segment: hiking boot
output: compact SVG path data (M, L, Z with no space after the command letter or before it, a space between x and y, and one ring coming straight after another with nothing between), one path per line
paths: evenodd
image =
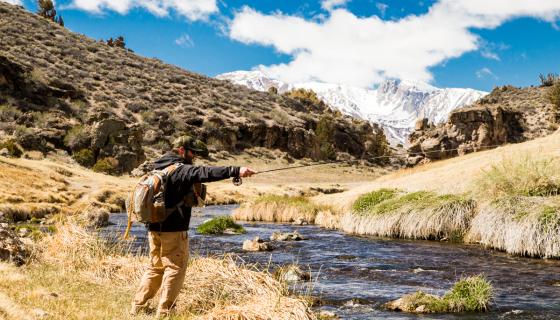
M133 316L137 315L150 313L147 305L137 305L133 304L129 312L131 316L132 314Z
M168 319L170 316L170 311L168 310L158 310L156 313L156 319Z

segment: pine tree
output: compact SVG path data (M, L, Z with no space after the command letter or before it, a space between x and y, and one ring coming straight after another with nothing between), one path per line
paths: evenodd
M54 7L54 3L50 0L38 0L38 15L42 16L43 17L52 21L55 21L56 15L56 11Z
M56 21L60 26L64 27L64 21L61 15L58 15L58 19L57 17Z
M123 36L119 36L114 42L114 46L117 47L119 47L124 49L125 47L125 41Z

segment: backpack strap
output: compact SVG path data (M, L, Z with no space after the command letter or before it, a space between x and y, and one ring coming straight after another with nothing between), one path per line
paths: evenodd
M166 175L167 177L165 181L164 188L165 191L167 187L167 184L171 175L171 174L184 165L183 163L175 163L165 168L164 171L166 171ZM166 209L168 214L171 214L173 211L178 210L181 217L184 219L184 216L181 207L184 203L183 199L180 202L173 207L172 208L168 208Z

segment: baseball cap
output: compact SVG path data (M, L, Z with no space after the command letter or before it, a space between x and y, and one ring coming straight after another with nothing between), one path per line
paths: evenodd
M178 148L182 147L187 150L191 150L193 153L205 156L209 155L208 154L208 150L206 144L200 140L199 140L187 135L184 135L179 137L173 141L173 146L174 148Z

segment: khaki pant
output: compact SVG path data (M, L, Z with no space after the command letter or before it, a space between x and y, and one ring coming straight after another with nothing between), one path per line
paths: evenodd
M150 264L143 276L139 287L135 295L132 306L133 310L145 306L148 300L154 297L161 285L161 297L158 304L158 315L167 315L173 306L183 284L189 255L188 235L186 231L178 232L157 232L149 231Z

